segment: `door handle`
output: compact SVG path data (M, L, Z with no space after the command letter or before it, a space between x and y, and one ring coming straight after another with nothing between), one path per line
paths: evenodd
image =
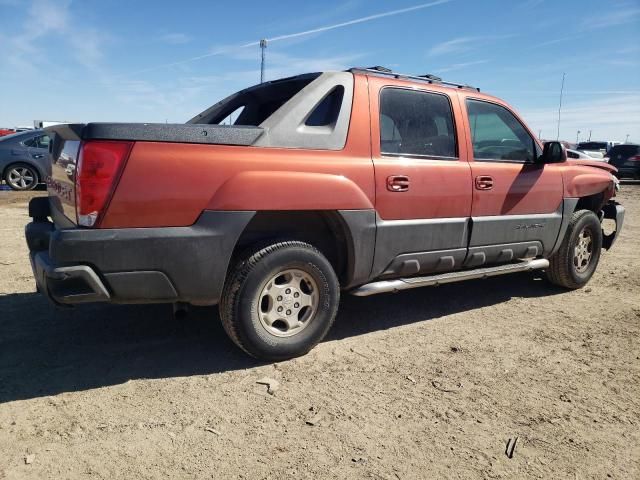
M404 175L392 175L387 178L387 190L394 192L405 192L409 190L409 177Z
M44 157L44 154L34 154L32 155L34 159L39 159Z
M493 177L489 176L477 176L475 179L475 185L476 189L481 190L491 190L493 187Z

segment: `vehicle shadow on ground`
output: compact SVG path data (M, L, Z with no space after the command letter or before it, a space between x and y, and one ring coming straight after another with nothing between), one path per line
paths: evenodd
M248 368L261 364L237 349L226 336L219 322L217 308L196 308L184 320L174 320L171 305L90 305L69 309L55 309L40 295L33 293L0 296L0 403L120 384L132 379L200 375ZM514 297L541 297L562 293L534 274L519 274L508 276L363 298L343 295L337 320L327 339L337 340L480 308L502 302Z

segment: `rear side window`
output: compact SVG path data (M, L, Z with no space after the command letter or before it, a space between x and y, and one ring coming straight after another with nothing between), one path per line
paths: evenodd
M533 139L522 125L510 111L499 105L482 101L468 99L466 103L468 113L475 160L483 161L506 161L533 162L536 157L536 147Z
M330 126L335 124L338 118L344 95L344 86L337 86L321 101L311 113L305 122L305 125L310 126Z
M448 97L442 94L395 88L384 88L381 93L380 102L380 148L382 154L416 156L439 159L455 159L457 155L455 130L451 106Z

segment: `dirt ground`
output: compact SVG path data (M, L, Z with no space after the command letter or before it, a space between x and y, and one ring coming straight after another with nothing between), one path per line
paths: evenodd
M329 338L304 357L277 364L258 364L235 348L222 331L215 308L196 309L183 321L173 320L170 306L91 306L57 311L35 292L23 236L28 196L0 191L0 479L87 478L129 479L136 478L243 478L362 478L385 479L440 478L640 478L640 185L625 185L619 197L628 210L620 242L602 257L598 270L588 288L569 293L550 286L537 274L523 274L365 298L343 297L338 318ZM265 376L280 382L273 395L258 381ZM504 454L508 440L518 438L512 458Z

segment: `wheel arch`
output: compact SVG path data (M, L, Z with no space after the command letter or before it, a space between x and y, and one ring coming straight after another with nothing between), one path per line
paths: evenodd
M373 210L345 210L280 211L258 211L248 223L236 242L229 268L250 249L256 246L286 240L294 240L306 242L317 248L327 257L338 277L343 288L348 288L356 284L366 282L370 274L375 243L375 214Z

